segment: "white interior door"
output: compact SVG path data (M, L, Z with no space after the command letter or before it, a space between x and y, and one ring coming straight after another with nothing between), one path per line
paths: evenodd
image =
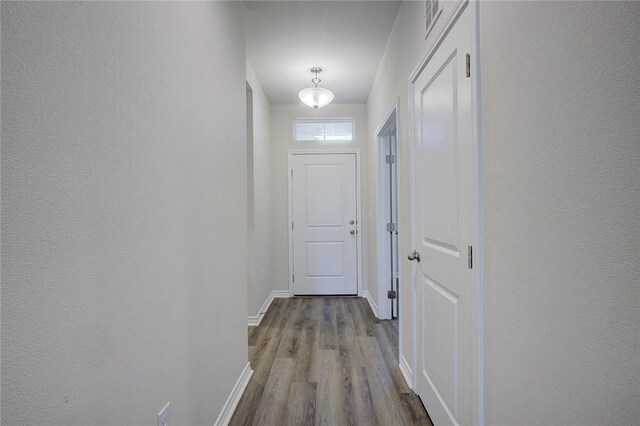
M295 295L356 295L358 291L357 276L357 193L356 158L355 154L296 154L291 156L292 183L291 187L292 225L292 235L293 287Z
M466 56L471 50L472 23L469 8L464 11L414 82L413 90L414 110L414 153L415 247L420 257L415 260L417 383L417 391L436 426L474 423L475 356L474 345L474 302L473 275L468 262L468 246L472 245L475 190L474 153L472 142L472 102L471 81L466 74Z

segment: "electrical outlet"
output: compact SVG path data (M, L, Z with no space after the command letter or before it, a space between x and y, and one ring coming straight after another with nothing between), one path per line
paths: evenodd
M168 402L164 407L158 414L157 421L157 425L160 426L169 426L169 419L170 421L169 413L170 403Z

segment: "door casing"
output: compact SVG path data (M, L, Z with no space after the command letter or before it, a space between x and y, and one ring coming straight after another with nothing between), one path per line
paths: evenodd
M343 154L354 154L356 159L356 219L357 223L356 244L356 255L357 271L356 275L357 283L357 295L363 297L362 278L362 231L366 227L362 226L361 209L361 158L359 149L355 149L299 150L288 150L287 174L288 178L288 238L289 246L288 250L289 268L289 274L288 278L289 286L289 296L293 298L294 294L293 271L294 266L293 261L293 233L291 228L291 224L293 220L293 205L292 201L293 183L291 174L293 157L297 155L320 155Z
M413 130L415 127L414 86L417 79L463 11L468 10L472 15L470 20L473 26L471 30L471 78L472 134L473 156L474 198L472 203L473 233L472 237L473 251L473 267L472 271L474 292L473 314L474 324L474 368L474 424L484 426L484 335L483 331L484 313L483 250L482 246L483 236L482 222L483 202L482 179L482 145L480 137L480 98L479 33L478 16L479 2L467 0L457 0L453 8L428 46L423 56L414 68L408 80L409 118L409 142L411 158L414 158L416 141ZM414 262L411 267L412 283L412 367L414 376L418 372L417 329L416 279L417 269ZM415 169L412 161L410 167L410 179L411 245L416 248L415 233L416 226L415 207Z
M390 305L387 298L387 291L389 287L389 279L393 274L389 262L390 255L388 243L384 237L386 226L385 213L386 203L384 199L386 195L385 190L384 174L381 169L385 166L384 138L387 130L391 125L396 127L396 168L401 154L401 148L399 140L399 127L398 106L399 98L396 99L375 131L377 152L376 159L376 224L377 228L376 249L377 270L378 274L376 278L378 291L378 318L383 319L391 319ZM401 217L401 204L400 191L396 190L396 225L398 234L397 239L397 249L402 246L399 218ZM398 271L398 278L402 283L401 271ZM402 328L402 323L398 315L399 327ZM396 179L396 189L398 189L398 183ZM402 339L401 329L399 335Z

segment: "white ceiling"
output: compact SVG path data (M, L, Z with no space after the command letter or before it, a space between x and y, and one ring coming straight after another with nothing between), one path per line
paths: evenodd
M320 86L332 90L335 95L334 103L362 103L366 101L397 12L400 5L400 1L244 1L248 11L247 57L271 103L284 104L300 103L297 94L301 89L312 86L310 69L316 65L323 69Z

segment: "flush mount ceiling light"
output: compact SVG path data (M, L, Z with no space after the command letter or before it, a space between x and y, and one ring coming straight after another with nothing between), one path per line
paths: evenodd
M320 67L315 67L310 70L316 76L311 80L315 87L306 88L299 92L299 98L304 104L315 109L328 105L334 99L334 94L329 90L323 88L319 88L318 85L322 80L317 75L323 71Z

